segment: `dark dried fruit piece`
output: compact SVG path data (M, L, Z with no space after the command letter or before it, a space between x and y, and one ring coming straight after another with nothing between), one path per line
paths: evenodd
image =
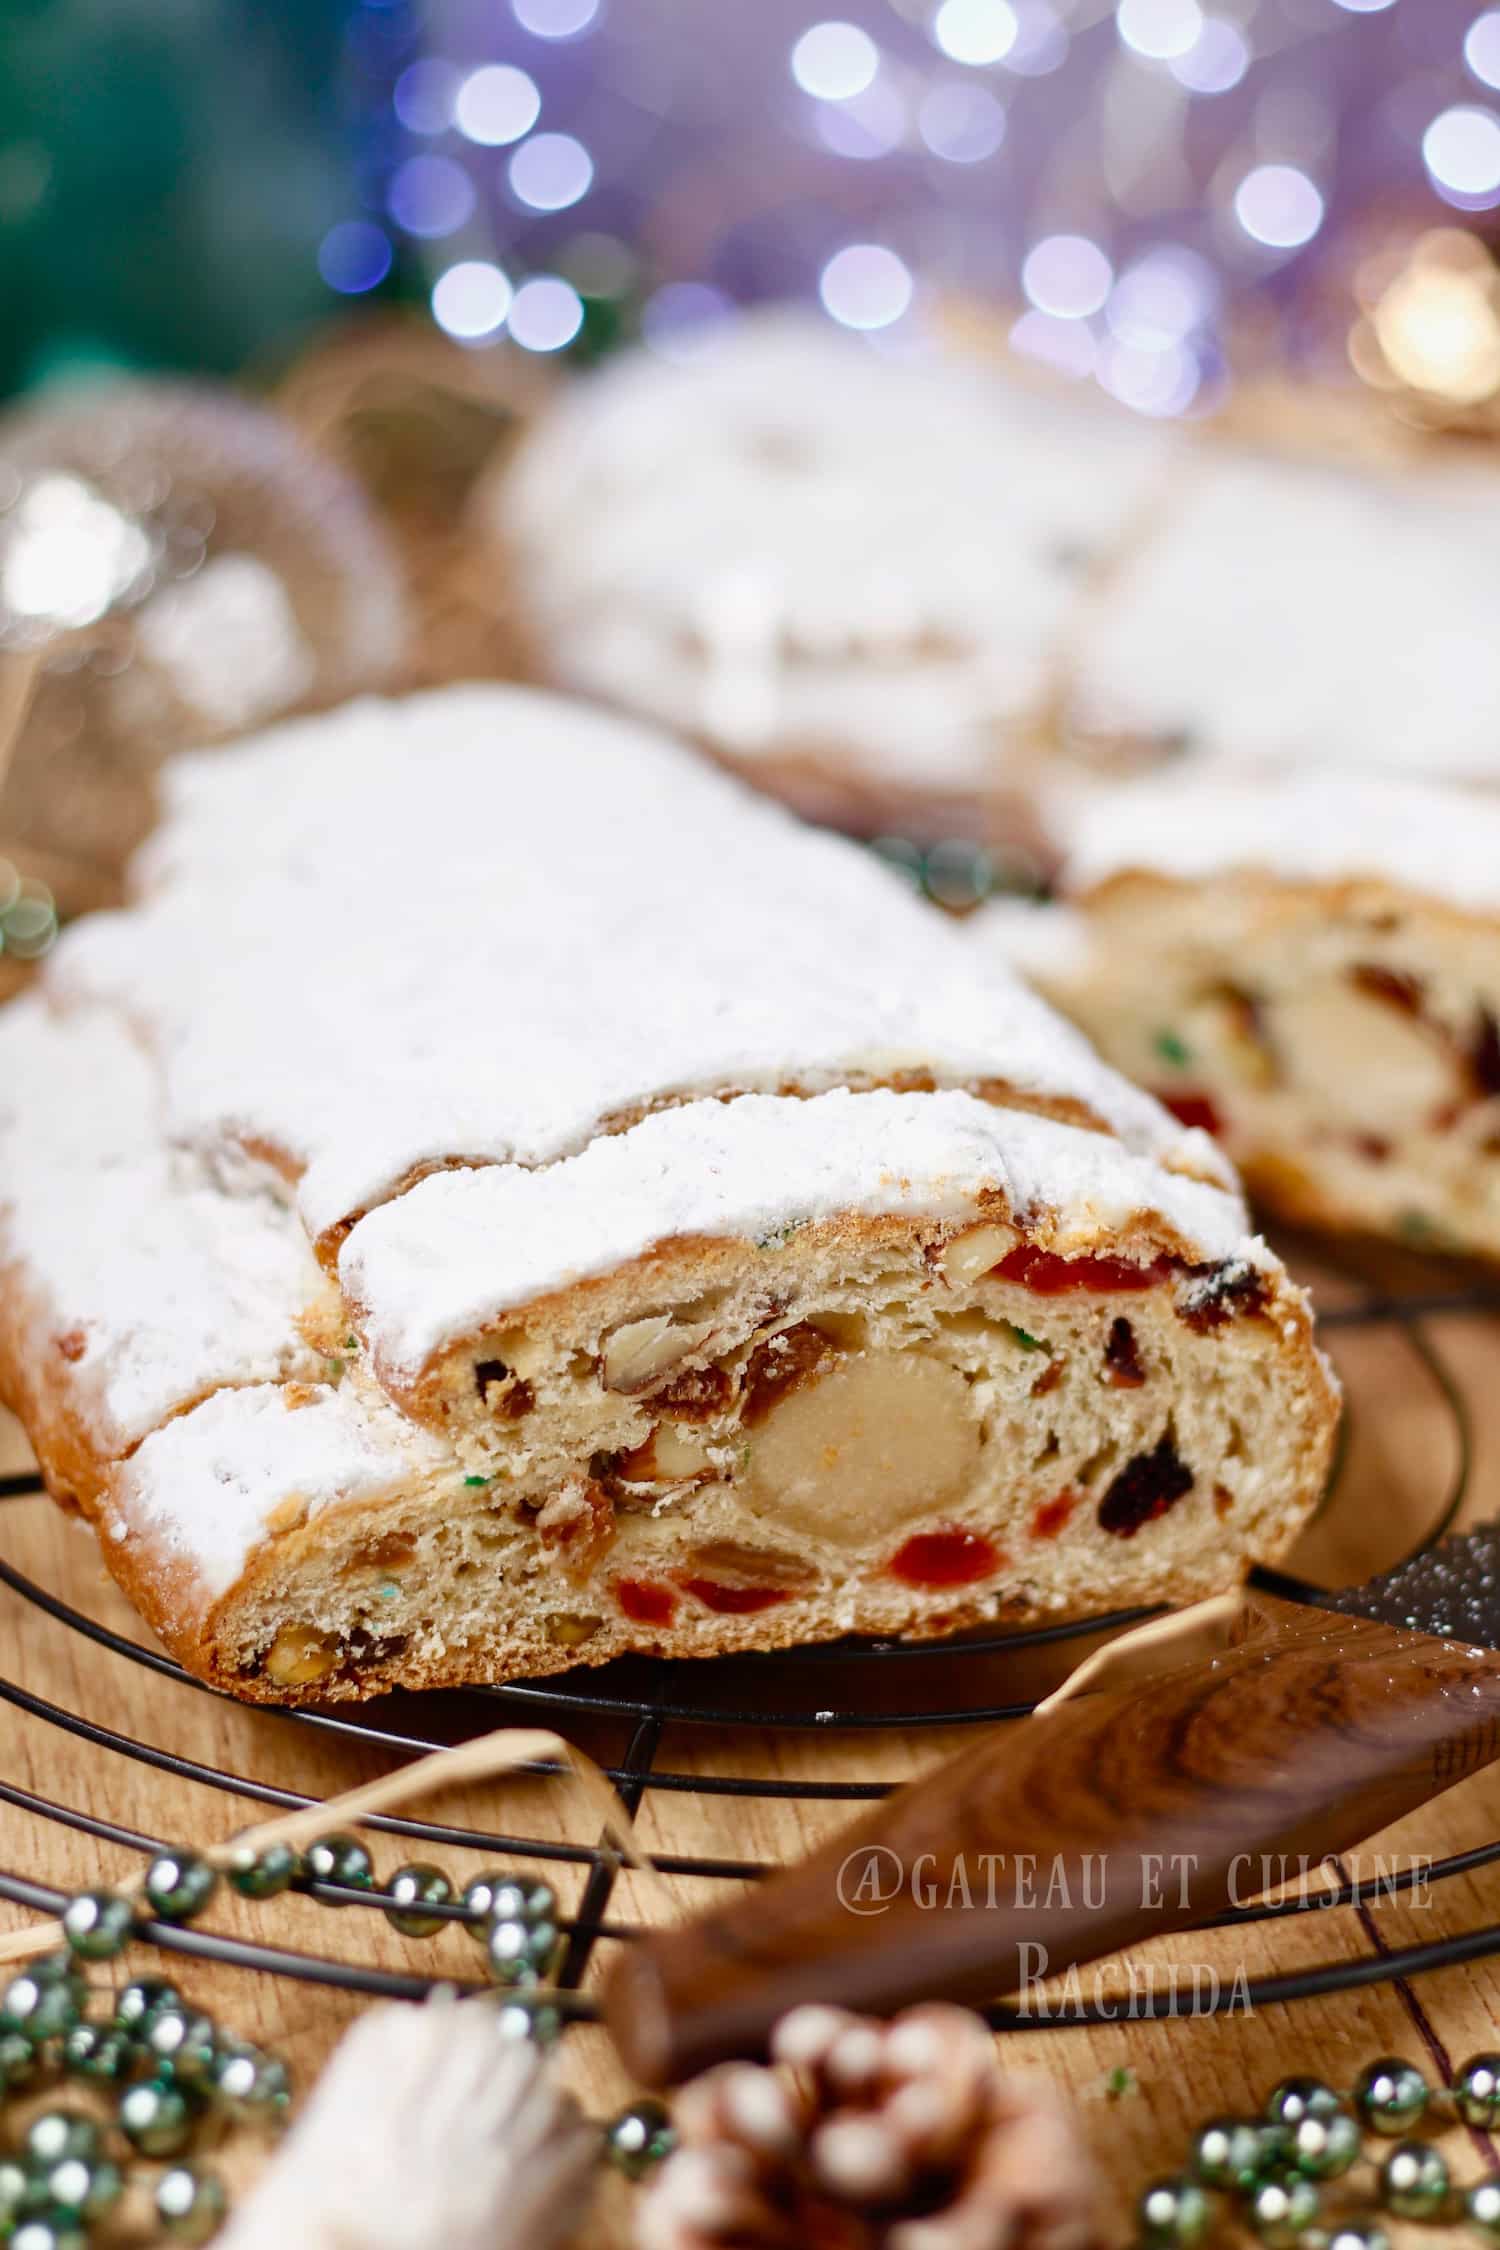
M1135 1456L1112 1482L1097 1511L1100 1528L1122 1538L1133 1537L1145 1524L1166 1514L1194 1486L1194 1474L1178 1456L1171 1434L1164 1434L1152 1452Z
M685 1369L651 1394L651 1410L669 1419L684 1421L708 1420L721 1411L730 1397L732 1385L728 1372L717 1365Z
M1156 1097L1184 1127L1201 1129L1216 1137L1223 1131L1223 1117L1209 1095L1197 1091L1158 1090Z
M531 1411L535 1401L533 1387L525 1379L513 1376L507 1364L498 1358L476 1362L474 1369L475 1389L487 1411L504 1420L519 1420Z
M781 1400L808 1381L836 1355L834 1344L820 1331L805 1321L768 1338L754 1349L746 1370L741 1421L749 1429L764 1421Z
M1266 1302L1266 1283L1262 1273L1245 1259L1230 1259L1218 1266L1197 1271L1183 1289L1176 1307L1178 1318L1195 1331L1204 1334L1220 1327L1233 1318L1261 1312Z
M1420 978L1408 972L1398 971L1379 963L1358 963L1349 970L1350 981L1368 996L1379 999L1412 1015L1422 1015L1425 1003L1425 988Z
M1128 1319L1120 1315L1113 1322L1105 1351L1107 1379L1115 1388L1140 1388L1146 1382L1146 1371L1142 1363L1134 1331Z
M1012 1250L995 1269L999 1276L1041 1295L1055 1295L1083 1290L1104 1293L1146 1290L1162 1281L1171 1270L1171 1261L1161 1256L1141 1264L1106 1256L1082 1256L1069 1259L1025 1243Z
M1478 1009L1476 1025L1469 1052L1469 1066L1477 1092L1484 1098L1500 1095L1500 1026L1490 1008L1482 1005Z

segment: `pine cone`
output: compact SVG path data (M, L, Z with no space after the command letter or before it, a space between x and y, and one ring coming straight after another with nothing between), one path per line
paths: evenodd
M988 2031L976 2016L946 2005L915 2008L887 2025L824 2006L806 2006L783 2018L772 2039L773 2068L731 2062L711 2071L684 2090L675 2112L680 2144L640 2200L636 2231L637 2250L1003 2250L1087 2250L1098 2239L1093 2170L1069 2117L1045 2083L1002 2072Z

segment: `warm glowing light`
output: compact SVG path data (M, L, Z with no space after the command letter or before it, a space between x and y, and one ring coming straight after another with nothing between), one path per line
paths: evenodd
M979 67L1003 60L1015 43L1019 27L1016 12L1009 0L943 0L932 22L932 35L939 48L954 61Z
M996 152L1003 143L1006 127L1005 108L987 89L970 81L941 83L931 88L923 98L918 113L918 130L928 150L949 162L965 164L980 162Z
M844 101L870 87L879 68L879 51L873 39L861 28L847 21L831 20L812 25L795 43L790 58L791 75L803 91L821 100Z
M446 269L438 278L430 295L433 317L446 332L460 341L478 341L495 334L504 323L512 301L512 288L502 270L488 261L462 261Z
M842 325L859 330L877 330L896 322L909 308L914 292L913 277L904 262L894 251L880 244L859 243L846 246L827 261L820 277L819 294L827 313Z
M1279 249L1299 248L1314 237L1324 217L1324 200L1312 180L1296 167L1280 164L1263 164L1252 169L1242 180L1234 195L1234 213L1244 232L1260 244Z
M1150 59L1167 60L1186 55L1198 41L1204 23L1198 0L1120 0L1116 12L1116 25L1120 38L1132 50Z
M470 141L487 146L506 145L522 138L534 125L541 109L541 97L533 79L524 71L504 63L480 67L463 80L454 99L453 116L459 131Z
M1419 243L1405 268L1389 282L1369 315L1385 366L1399 382L1458 406L1474 405L1500 392L1500 276L1480 244L1454 230L1440 230Z
M79 478L59 473L38 476L7 517L0 555L0 605L22 619L62 627L81 627L101 618L114 603L134 591L152 567L154 549L146 532Z
M579 292L560 276L538 275L526 281L516 292L508 314L508 333L524 349L545 353L562 349L576 337L583 323L584 309Z
M1029 301L1044 313L1063 319L1087 318L1104 306L1114 277L1109 260L1098 246L1085 236L1064 234L1044 238L1027 254L1021 273L1022 287Z
M520 201L536 210L552 211L567 208L582 199L593 181L593 162L586 148L573 136L560 133L539 133L521 144L509 161L508 172L509 186Z
M1439 114L1427 128L1422 141L1423 158L1436 187L1448 200L1458 199L1470 207L1500 199L1500 120L1492 111L1473 105L1457 105Z

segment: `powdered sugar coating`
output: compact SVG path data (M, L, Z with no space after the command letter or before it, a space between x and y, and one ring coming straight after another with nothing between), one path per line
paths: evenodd
M641 350L581 384L544 420L486 501L490 521L519 564L521 595L551 675L567 687L707 737L743 757L831 746L873 775L939 786L984 783L1014 723L1043 701L1084 567L1114 547L1180 440L1169 430L1034 392L995 370L934 349L899 356L808 316L774 310L738 320L687 364L670 365Z
M107 1456L120 1454L181 1407L219 1386L317 1374L323 1365L298 1328L298 1318L326 1288L294 1213L264 1193L225 1194L189 1156L171 1151L161 1136L150 1062L118 1021L95 1010L52 1020L34 1000L23 1000L0 1011L0 1262L12 1268L51 1350L50 1371Z
M367 1338L384 1377L411 1377L437 1352L537 1295L620 1266L675 1236L751 1239L840 1214L907 1214L958 1220L974 1214L981 1195L1000 1191L1020 1217L1056 1217L1059 1243L1087 1242L1148 1212L1166 1219L1208 1260L1266 1255L1250 1238L1238 1198L1197 1181L1175 1178L1103 1135L987 1104L963 1093L834 1092L802 1102L755 1096L665 1111L538 1174L507 1166L434 1175L359 1223L343 1245L339 1273L347 1294L365 1309Z
M1081 729L1183 743L1194 759L1246 762L1299 759L1412 773L1492 778L1500 768L1494 712L1494 620L1500 600L1500 479L1476 463L1393 469L1316 466L1211 447L1201 453L1174 506L1160 515L1155 534L1092 610L1078 637L1071 715Z
M389 1195L416 1167L455 1160L542 1165L582 1150L602 1127L660 1101L715 1091L817 1089L917 1071L949 1085L988 1079L1083 1104L1139 1151L1201 1171L1219 1160L1096 1058L1083 1040L863 851L803 826L674 745L630 723L532 692L498 685L451 688L400 702L368 700L175 769L169 823L145 862L146 899L129 913L92 917L64 936L48 967L53 994L115 1005L139 1027L161 1069L164 1130L180 1145L211 1151L243 1143L278 1152L297 1175L301 1217L314 1237Z
M1299 883L1375 878L1481 914L1500 913L1500 800L1451 784L1317 771L1303 775L1217 780L1176 775L1078 795L1059 807L1056 821L1066 845L1065 886L1076 895L1122 871L1143 870L1198 882L1236 870L1265 870Z
M463 1474L450 1450L406 1420L375 1388L351 1380L299 1402L278 1387L224 1390L147 1438L113 1480L110 1534L121 1541L144 1536L171 1562L187 1563L208 1596L222 1594L239 1579L249 1554L303 1502L309 1519L345 1503L409 1497L424 1481Z

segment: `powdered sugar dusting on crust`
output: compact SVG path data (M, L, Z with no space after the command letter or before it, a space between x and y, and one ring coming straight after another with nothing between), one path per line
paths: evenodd
M218 1386L315 1373L322 1367L297 1328L297 1318L326 1288L294 1213L262 1194L225 1195L191 1158L169 1151L158 1126L154 1078L147 1058L119 1022L94 1010L55 1021L28 999L0 1011L0 1263L20 1269L18 1279L47 1334L48 1374L109 1456L123 1451L180 1407Z
M1171 777L1080 795L1061 810L1057 824L1066 844L1065 887L1076 895L1118 873L1138 869L1196 882L1235 871L1265 871L1298 882L1332 882L1364 878L1392 883L1437 901L1487 914L1500 911L1500 801L1451 784L1315 771L1304 776L1232 781Z
M490 521L519 562L523 598L552 675L568 687L708 737L741 756L831 748L874 775L952 786L988 781L1010 726L1042 701L1086 565L1112 549L1180 440L1175 433L1030 391L993 369L943 353L896 357L807 316L774 311L738 321L714 347L677 366L639 351L578 386L540 425L487 499Z
M113 1003L135 1022L160 1064L164 1129L179 1144L214 1151L236 1140L282 1152L295 1172L303 1221L315 1236L387 1195L417 1167L452 1160L544 1164L584 1149L600 1127L661 1100L718 1091L814 1090L917 1071L952 1086L989 1078L1083 1103L1137 1150L1200 1170L1206 1157L1152 1101L1101 1064L1083 1040L863 851L802 826L681 750L632 724L517 688L472 685L396 702L368 700L176 769L170 820L143 867L147 897L129 913L92 917L64 936L48 967L54 996Z
M1210 448L1149 545L1119 576L1080 634L1072 718L1085 731L1164 738L1198 758L1240 763L1305 757L1367 769L1493 778L1496 772L1494 622L1500 591L1500 480L1473 462L1393 471L1309 465Z
M410 1377L436 1352L544 1292L614 1269L677 1235L757 1240L774 1230L849 1213L966 1218L985 1194L1000 1191L1018 1215L1056 1222L1058 1247L1095 1245L1098 1235L1150 1212L1168 1221L1207 1260L1267 1255L1251 1241L1239 1199L1198 1182L1173 1177L1104 1136L990 1105L965 1094L839 1093L801 1102L753 1096L666 1111L539 1174L508 1167L437 1174L359 1223L344 1244L339 1272L347 1294L365 1309L367 1336L383 1375Z
M145 1535L169 1560L188 1564L209 1597L225 1593L242 1574L247 1557L266 1536L306 1513L309 1519L341 1504L410 1497L427 1480L462 1474L451 1451L410 1423L372 1387L349 1380L336 1388L324 1386L302 1404L272 1386L221 1392L149 1437L117 1472L111 1487L111 1536L124 1541Z

